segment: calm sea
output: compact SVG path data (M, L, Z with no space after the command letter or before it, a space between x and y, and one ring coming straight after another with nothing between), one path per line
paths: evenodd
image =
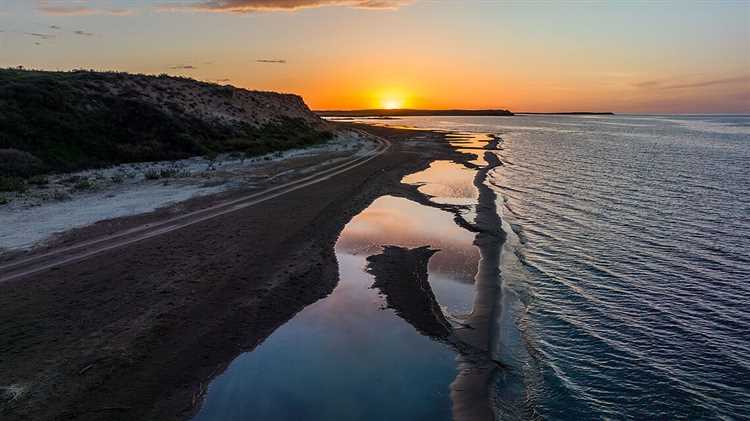
M408 126L500 134L504 140L498 153L503 163L488 178L500 196L499 204L510 235L505 257L504 285L521 298L513 319L521 333L529 358L518 362L526 372L526 388L530 407L544 419L750 419L750 116L554 116L405 118L397 123Z

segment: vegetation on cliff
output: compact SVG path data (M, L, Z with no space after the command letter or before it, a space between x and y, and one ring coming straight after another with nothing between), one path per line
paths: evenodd
M294 95L252 91L206 83L184 78L81 71L65 72L32 71L0 68L0 189L15 189L23 178L51 172L65 172L129 162L166 160L231 151L254 155L320 143L332 138L325 123L309 110L300 97Z

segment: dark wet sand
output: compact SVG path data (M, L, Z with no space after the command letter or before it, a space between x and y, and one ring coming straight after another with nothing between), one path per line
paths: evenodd
M97 420L186 419L195 413L208 382L240 353L250 350L307 305L330 293L337 283L338 271L333 246L344 225L379 196L389 194L425 201L416 189L399 183L404 175L424 169L433 159L462 159L461 155L448 146L440 133L368 127L370 131L394 141L391 151L347 173L255 206L124 248L103 253L91 259L0 285L0 387L19 385L24 392L14 400L0 397L0 417L4 420L45 420L70 419Z

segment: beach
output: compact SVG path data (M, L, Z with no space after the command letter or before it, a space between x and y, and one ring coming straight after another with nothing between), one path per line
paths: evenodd
M0 375L19 395L4 402L1 410L5 419L187 419L199 409L208 385L239 353L251 351L306 306L330 294L339 280L333 245L346 222L384 194L411 199L459 215L457 206L433 203L414 186L401 183L403 176L426 169L436 159L469 162L474 156L457 152L440 132L357 127L393 142L390 151L346 173L253 206L85 259L2 283L2 304L4 358ZM61 236L61 244L68 245L151 220L155 221L174 211L160 210L150 214L105 222ZM211 202L204 196L182 208L197 209ZM242 192L224 192L223 200ZM51 243L44 250L60 245Z

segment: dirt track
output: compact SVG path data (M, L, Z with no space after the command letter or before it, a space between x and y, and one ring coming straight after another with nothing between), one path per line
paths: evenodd
M328 166L314 173L284 183L268 186L264 189L236 197L229 198L202 209L189 212L184 212L172 217L131 227L114 233L79 241L69 245L60 245L39 253L35 253L7 262L0 262L0 283L27 277L34 274L90 258L105 251L126 247L140 241L162 235L216 218L284 195L290 192L308 187L332 177L343 174L374 159L387 152L391 145L388 140L380 137L372 137L379 145L376 149L361 156L354 156L343 162Z

